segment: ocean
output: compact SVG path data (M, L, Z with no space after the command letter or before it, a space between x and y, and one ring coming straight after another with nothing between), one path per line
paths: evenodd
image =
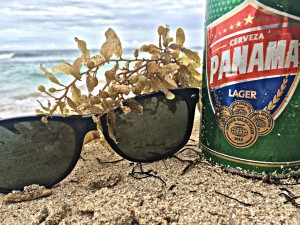
M35 114L35 109L40 109L37 99L46 104L47 102L47 96L37 90L38 85L43 85L47 88L53 87L53 85L38 67L42 64L50 72L52 67L61 64L62 59L72 63L76 58L81 56L81 53L77 50L37 50L33 51L0 51L0 118L15 116L26 114ZM61 74L57 77L61 83L66 84L72 81L74 77ZM129 49L123 51L123 58L133 58L133 49ZM107 65L98 72L98 80L104 80L103 72L112 66ZM91 55L99 54L99 50L91 50ZM84 82L80 85L84 88ZM199 50L199 48L192 50Z
M54 86L43 73L39 68L41 63L49 72L53 66L60 65L62 59L67 61L72 64L72 63L76 58L81 56L81 53L77 50L49 50L45 51L39 50L41 51L4 51L0 52L0 94L1 98L0 103L0 117L17 116L23 114L35 114L35 109L40 109L37 99L45 103L47 102L47 96L37 90L38 85L43 85L47 88ZM72 81L74 77L61 74L57 77L61 83L66 84ZM129 55L129 52L133 52L133 50L124 51L124 56ZM93 50L90 54L99 54L99 51ZM101 69L105 70L106 68ZM101 81L101 77L99 77Z
M12 116L16 116L20 114L35 114L35 111L38 107L37 99L44 101L45 97L37 90L37 86L42 84L50 88L51 84L39 69L39 64L43 64L48 69L59 63L60 59L69 60L76 56L76 51L10 51L8 52L0 52L0 94L1 98L0 105L0 117Z

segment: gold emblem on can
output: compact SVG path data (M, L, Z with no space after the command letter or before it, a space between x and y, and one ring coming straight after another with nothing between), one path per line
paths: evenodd
M224 130L224 127L225 123L233 114L232 110L229 107L225 106L219 106L221 107L217 108L216 113L216 120L218 127L222 130Z
M228 142L229 143L235 147L240 148L247 148L251 146L257 141L258 137L258 132L255 123L248 118L244 116L236 115L234 115L226 121L224 128L224 133L225 137Z
M264 136L270 133L274 127L274 120L270 113L266 111L261 110L257 110L253 112L247 117L249 118L254 122L257 128L259 137L260 136Z
M231 110L232 110L234 115L239 115L247 117L248 115L254 111L254 109L252 105L248 102L247 101L237 100L238 101L234 101L230 106Z

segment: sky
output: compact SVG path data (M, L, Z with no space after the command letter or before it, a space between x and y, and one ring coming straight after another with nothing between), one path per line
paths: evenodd
M203 46L203 32L205 8L205 0L95 0L1 0L0 17L0 51L19 50L68 49L76 49L76 44L73 37L85 40L90 49L99 49L105 40L104 32L109 28L114 29L121 40L123 48L136 48L141 46L141 44L157 42L157 27L161 25L169 25L171 29L171 35L175 36L176 28L181 27L186 33L186 47L196 47Z

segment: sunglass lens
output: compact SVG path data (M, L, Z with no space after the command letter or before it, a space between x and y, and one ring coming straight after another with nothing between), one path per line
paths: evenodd
M37 184L46 186L51 185L58 179L64 175L71 163L74 157L75 141L75 137L73 129L69 125L60 122L51 121L47 124L42 123L38 117L37 119L32 121L16 122L14 120L2 121L0 123L0 189L5 190L20 189L27 185L33 184Z
M134 161L151 161L158 160L174 152L184 140L186 136L186 132L188 125L189 116L186 102L181 96L177 95L175 99L171 100L167 100L163 94L146 99L141 102L144 108L142 116L135 113L124 114L121 110L116 113L116 120L114 126L113 126L118 148L124 154L130 159Z

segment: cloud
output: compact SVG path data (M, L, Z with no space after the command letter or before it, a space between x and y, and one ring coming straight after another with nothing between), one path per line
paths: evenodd
M68 48L76 45L72 45L75 36L85 39L92 48L99 46L104 39L104 32L108 27L112 27L120 36L122 41L130 46L122 46L131 48L134 43L135 47L145 42L152 42L156 40L156 30L158 26L168 24L173 30L181 26L185 31L189 41L188 45L193 46L198 46L202 45L201 41L203 37L204 11L205 1L199 0L172 1L162 0L151 1L129 0L85 0L33 0L29 1L17 0L0 0L4 7L0 9L1 16L0 31L0 50L8 50L7 46L22 48L22 49L31 48Z

